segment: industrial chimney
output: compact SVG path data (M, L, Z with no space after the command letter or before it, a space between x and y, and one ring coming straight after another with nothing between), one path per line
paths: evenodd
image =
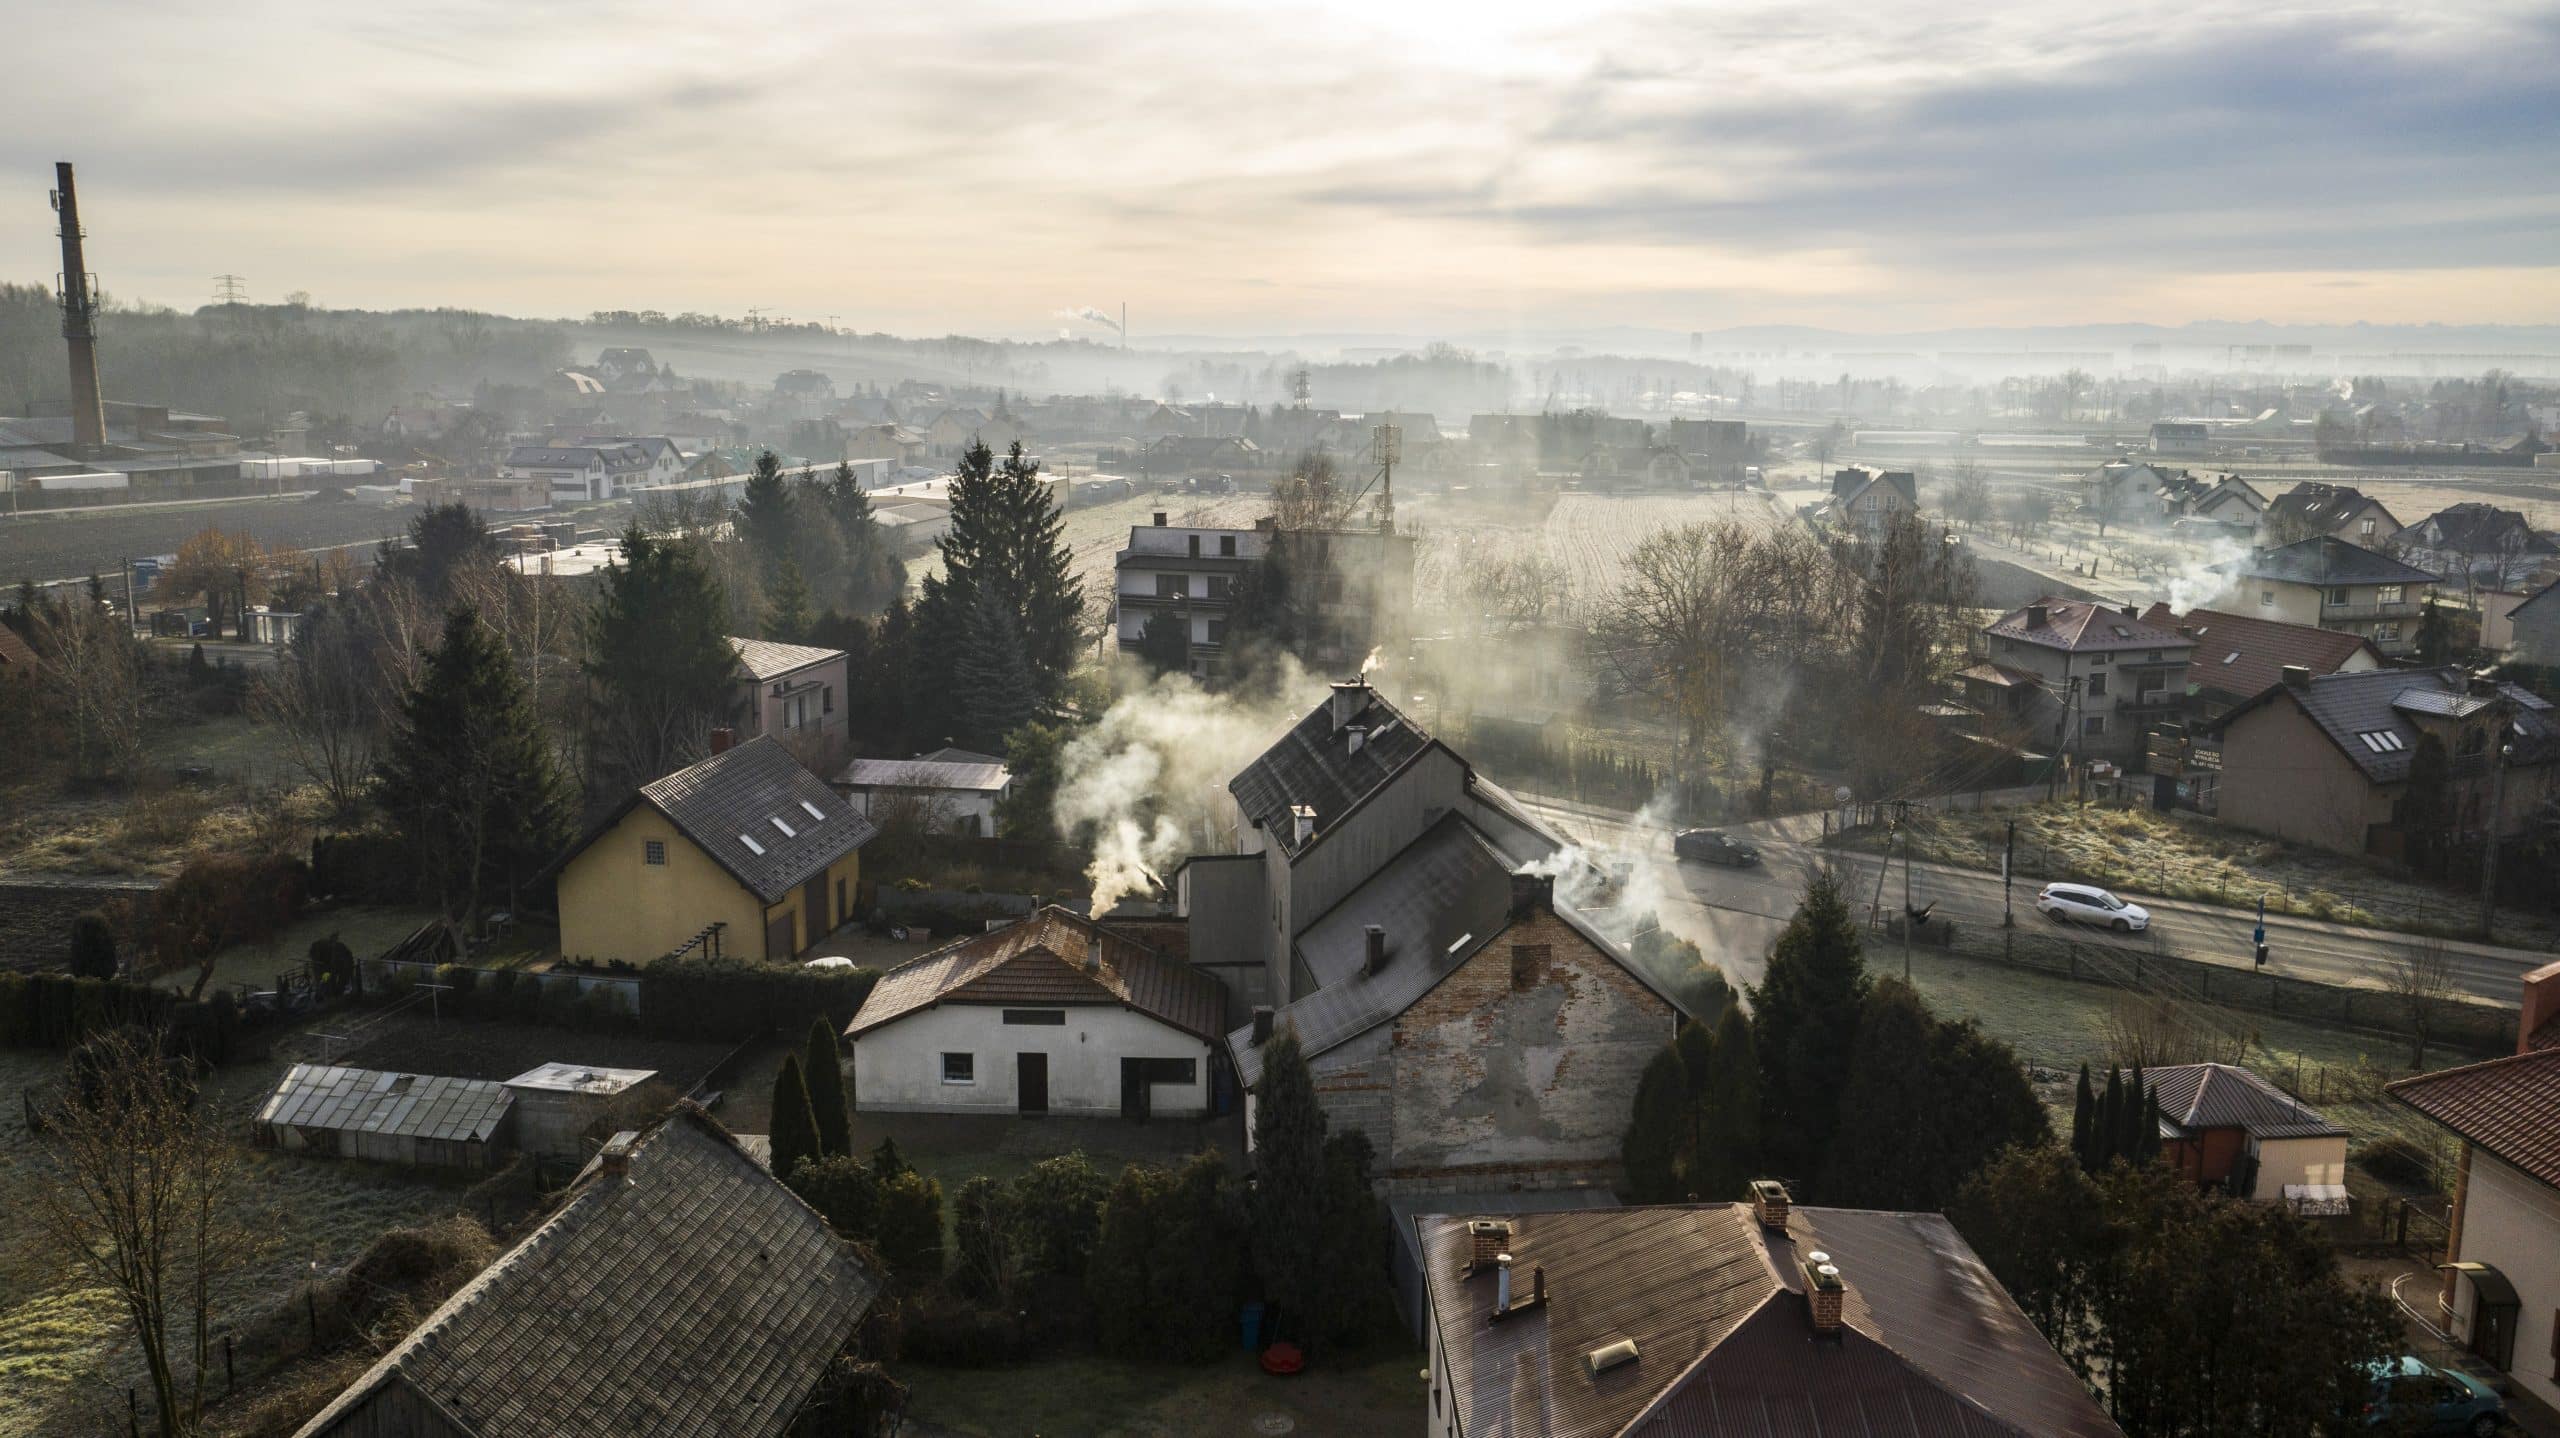
M69 361L71 412L75 458L96 458L107 442L95 345L96 286L85 265L82 227L79 223L73 165L69 162L56 162L57 186L51 199L59 215L63 270L59 278L59 294Z

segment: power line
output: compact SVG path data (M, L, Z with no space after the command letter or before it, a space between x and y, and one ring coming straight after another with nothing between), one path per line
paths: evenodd
M245 278L234 273L224 273L214 277L215 288L214 297L216 303L228 306L245 303Z

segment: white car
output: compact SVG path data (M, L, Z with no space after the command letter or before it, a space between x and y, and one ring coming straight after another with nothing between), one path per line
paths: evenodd
M2106 890L2092 886L2068 884L2049 884L2040 891L2035 902L2038 909L2057 922L2081 922L2109 927L2121 934L2145 931L2150 921L2148 910L2123 900Z

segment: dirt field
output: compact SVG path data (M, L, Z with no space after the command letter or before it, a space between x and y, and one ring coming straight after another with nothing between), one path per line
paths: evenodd
M261 789L301 787L303 777L286 762L274 731L242 716L179 720L153 730L145 743L145 769L139 782L129 790L72 791L64 786L58 763L12 766L0 778L0 871L167 875L192 848L241 841L261 820L250 800Z
M1732 521L1767 527L1785 521L1792 513L1781 499L1759 491L1615 494L1568 492L1513 506L1496 507L1429 493L1399 507L1400 526L1417 536L1415 591L1417 608L1427 613L1446 603L1464 566L1482 552L1535 552L1557 567L1565 577L1565 612L1587 616L1605 603L1617 585L1628 555L1649 535L1685 524Z

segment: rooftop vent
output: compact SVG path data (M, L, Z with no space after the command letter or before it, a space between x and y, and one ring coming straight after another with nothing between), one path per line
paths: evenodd
M1775 1231L1785 1231L1788 1227L1791 1198L1782 1182L1772 1179L1764 1179L1751 1182L1751 1199L1755 1218L1763 1228Z
M1492 1267L1498 1258L1506 1252L1511 1238L1512 1228L1507 1221L1495 1219L1476 1219L1469 1222L1470 1255L1467 1267L1469 1271L1481 1271Z
M1388 959L1388 949L1385 929L1381 925L1371 924L1363 927L1364 945L1364 974L1373 975L1384 969Z
M2308 690L2312 673L2307 666L2297 665L2285 665L2281 671L2281 679L2284 686L2291 689Z
M598 1159L601 1172L607 1179L627 1179L630 1158L639 1141L639 1132L632 1130L616 1132L599 1151Z
M1292 848L1304 847L1311 839L1316 826L1316 811L1309 805L1293 805L1291 809L1292 821Z
M1583 1363L1588 1373L1595 1378L1604 1373L1638 1361L1640 1354L1634 1339L1621 1339L1586 1352L1583 1356Z
M1513 1256L1506 1252L1495 1255L1497 1282L1495 1304L1489 1320L1497 1323L1530 1309L1544 1307L1547 1295L1543 1266L1533 1266L1531 1292L1524 1296L1516 1295L1512 1280Z

